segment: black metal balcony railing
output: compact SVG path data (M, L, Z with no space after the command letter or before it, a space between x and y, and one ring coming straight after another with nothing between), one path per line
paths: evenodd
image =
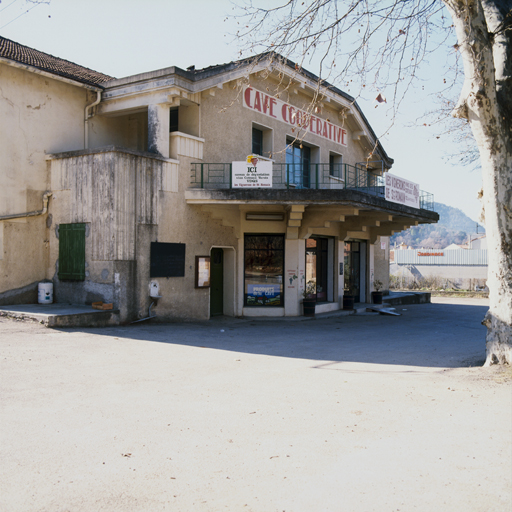
M346 189L355 190L375 196L385 198L384 178L373 173L360 166L354 166L347 164L310 164L306 166L299 164L283 164L273 163L273 188L294 189ZM232 188L230 163L192 163L191 187L209 189ZM420 190L420 208L433 211L434 207L433 194Z

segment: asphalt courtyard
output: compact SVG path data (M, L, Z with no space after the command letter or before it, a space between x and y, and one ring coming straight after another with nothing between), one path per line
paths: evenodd
M201 324L150 324L98 329L48 329L38 324L0 318L1 405L0 412L0 510L4 512L151 511L358 512L417 511L510 512L512 508L512 399L510 371L499 368L481 368L485 353L485 328L480 324L487 307L482 300L433 299L436 303L395 307L402 316L358 315L309 320L217 319Z

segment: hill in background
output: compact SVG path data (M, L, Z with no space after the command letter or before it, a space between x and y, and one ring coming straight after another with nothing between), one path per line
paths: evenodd
M469 236L475 238L478 228L478 234L485 234L485 228L479 224L472 220L459 209L437 202L433 205L435 210L441 218L437 224L424 224L405 230L390 237L390 242L391 246L403 243L414 248L430 248L441 249L453 243L460 245L468 242Z

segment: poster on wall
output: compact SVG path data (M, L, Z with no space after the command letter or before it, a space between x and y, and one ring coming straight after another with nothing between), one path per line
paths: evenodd
M232 162L232 188L272 188L272 162L270 161L264 160L253 155L249 155L245 161L236 161Z
M195 275L196 279L195 286L197 288L206 288L210 286L210 256L196 256L196 268Z
M298 279L297 272L297 270L287 270L287 274L288 288L295 288L296 283Z
M385 196L386 200L397 203L416 208L419 208L419 185L399 177L386 173L385 180Z
M247 305L281 305L281 290L282 286L279 284L249 284L247 287Z

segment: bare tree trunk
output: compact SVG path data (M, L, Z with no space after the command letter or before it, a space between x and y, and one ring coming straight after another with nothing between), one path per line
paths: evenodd
M482 322L487 328L486 346L487 352L486 365L512 363L512 99L512 61L506 57L512 52L512 17L509 0L443 0L453 19L464 64L465 80L460 99L453 115L468 119L479 149L483 176L483 199L489 256L488 281L490 292L490 308Z

